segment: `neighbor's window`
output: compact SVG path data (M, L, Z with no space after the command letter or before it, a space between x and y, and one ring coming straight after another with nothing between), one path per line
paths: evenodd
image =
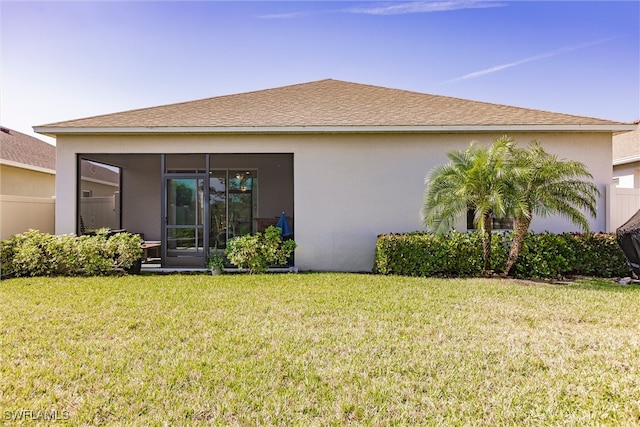
M492 216L492 230L513 230L513 218L501 218ZM472 209L468 209L467 214L467 229L470 230L476 229L474 222L474 212Z

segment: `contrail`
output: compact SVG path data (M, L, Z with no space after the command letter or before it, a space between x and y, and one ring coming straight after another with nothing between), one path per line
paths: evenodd
M548 58L592 46L604 43L616 39L617 37L607 38L563 48L536 55L520 60L509 63L498 65L471 73L445 81L444 83L447 83L457 81L466 80L506 69L526 63Z

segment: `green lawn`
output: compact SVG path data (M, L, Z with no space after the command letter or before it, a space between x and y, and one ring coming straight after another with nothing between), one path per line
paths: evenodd
M483 279L447 280L341 274L283 274L275 275L179 275L96 278L56 278L14 279L0 282L0 408L3 421L19 419L28 426L48 416L56 418L56 425L103 424L147 425L209 423L224 425L341 425L347 423L370 425L637 425L640 421L640 288L594 281L561 286Z

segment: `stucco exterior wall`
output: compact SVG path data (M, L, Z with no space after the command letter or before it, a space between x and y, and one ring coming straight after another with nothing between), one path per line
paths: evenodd
M292 153L294 161L294 200L296 240L299 246L296 252L296 265L303 270L354 271L371 271L376 237L381 233L405 232L423 229L420 216L425 176L432 168L447 161L446 152L455 149L465 149L473 139L488 145L501 134L431 134L418 134L198 135L59 136L57 142L58 175L57 180L56 233L75 232L75 153ZM559 158L578 160L587 165L602 193L599 203L597 218L590 221L593 231L605 230L605 186L612 182L611 133L513 133L522 147L535 138ZM554 218L535 218L532 224L533 231L563 232L576 230L566 220ZM127 173L123 172L123 205L136 202L125 197ZM150 183L149 192L159 196L159 183Z
M34 197L53 197L55 194L55 174L36 171L7 165L0 165L0 194L5 195L10 195Z

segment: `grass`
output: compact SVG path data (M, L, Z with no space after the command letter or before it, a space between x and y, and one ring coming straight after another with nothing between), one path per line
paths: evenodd
M507 425L637 425L640 421L640 288L590 281L563 286L485 279L449 280L342 274L276 275L182 275L97 278L52 278L14 279L0 282L0 407L2 419L29 425L53 415L57 425L123 424L128 425L198 424L231 425Z

